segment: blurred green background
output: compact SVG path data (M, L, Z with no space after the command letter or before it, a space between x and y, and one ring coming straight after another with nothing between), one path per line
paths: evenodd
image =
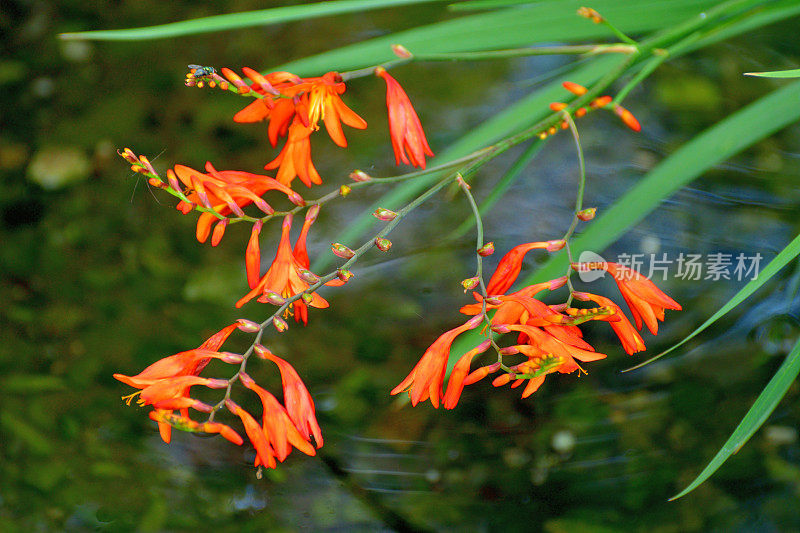
M470 214L463 198L441 193L394 232L392 252L367 257L345 288L324 292L332 308L311 313L309 326L266 338L266 345L295 364L315 398L326 444L317 459L296 454L257 481L250 451L217 439L177 433L169 447L161 442L144 409L126 406L119 397L131 391L110 376L116 372L132 374L164 356L199 345L206 337L240 316L260 321L268 311L257 303L236 311L232 305L246 290L243 261L248 228L232 226L217 249L194 240L195 217L179 215L170 196L150 189L114 152L125 146L150 157L161 172L174 163L258 172L274 155L262 125L236 125L230 117L247 102L222 92L183 87L187 63L262 69L352 42L454 16L441 5L424 5L154 42L102 43L57 40L59 32L139 26L264 7L266 3L242 0L227 2L5 2L0 10L0 298L0 531L254 530L651 531L787 531L800 529L800 465L798 385L793 386L764 427L701 488L676 503L665 502L697 474L723 443L798 338L797 266L793 266L674 357L634 373L618 373L632 364L603 325L587 329L593 344L610 358L588 366L589 376L554 376L530 399L483 382L467 389L457 410L405 406L388 394L441 332L459 323L458 306L468 302L457 282L472 275L472 235L450 242L445 235ZM785 82L741 77L741 72L795 68L800 62L795 18L665 64L625 103L645 126L636 136L607 113L579 121L588 167L587 206L607 207L658 161L708 126ZM630 253L761 253L766 264L799 231L800 128L793 126L756 145L678 193L603 255ZM435 152L532 89L566 59L545 57L479 63L410 65L394 72L414 101ZM556 137L484 222L498 251L489 268L514 244L562 236L572 214L577 160L570 138ZM326 184L318 191L300 191L312 199L345 182L354 167L378 176L395 174L386 128L383 81L368 78L350 83L344 100L371 124L365 132L348 131L348 151L316 138L312 156ZM684 306L683 313L670 312L658 337L644 336L651 355L683 338L734 294L743 282L679 280L672 273L660 286ZM379 192L362 190L325 208L309 240L311 256L329 253L328 245ZM473 182L477 198L485 197L518 151L486 167ZM278 390L274 368L256 365L251 372ZM275 248L277 225L262 232L266 260ZM224 348L233 351L247 346L248 336L237 333ZM531 255L523 271L530 272L542 258Z

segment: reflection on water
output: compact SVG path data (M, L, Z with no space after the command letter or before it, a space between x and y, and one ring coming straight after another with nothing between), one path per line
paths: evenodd
M0 232L4 300L0 384L0 530L134 530L316 530L589 531L790 530L800 528L796 502L800 481L797 385L751 441L691 497L669 504L666 499L688 483L722 445L797 338L800 276L794 265L717 325L666 359L636 372L619 373L642 359L624 356L605 327L588 328L599 349L611 355L587 376L560 376L524 402L517 391L480 383L468 388L454 411L407 406L386 395L440 331L452 327L464 298L456 283L469 275L472 237L445 247L442 236L467 216L466 205L443 195L397 230L391 257L367 258L345 290L329 291L332 310L312 313L310 326L269 342L294 362L318 399L326 444L317 459L294 456L256 481L250 450L182 433L164 447L140 409L125 407L110 373L141 368L159 356L184 349L236 316L230 305L243 288L240 262L246 236L235 227L216 250L195 243L192 220L174 214L165 198L145 192L108 147L135 145L137 153L164 154L156 163L226 161L231 168L258 168L264 161L263 130L231 127L229 117L241 105L221 95L180 86L185 63L264 65L264 34L288 55L294 40L298 56L329 45L310 38L332 32L325 20L310 22L302 37L287 27L147 44L94 44L79 59L64 58L48 37L90 16L92 25L113 26L108 14L63 14L54 27L39 30L35 10L12 15L29 33L4 38L13 54L0 62L0 82L26 95L7 112L13 128L0 131L0 164L4 224ZM690 137L775 84L761 80L715 78L703 66L712 61L739 72L771 65L776 55L797 56L784 25L664 66L627 104L647 126L639 137L600 115L580 124L588 165L587 203L602 210ZM794 127L718 167L672 197L604 254L762 253L764 266L797 232L798 127ZM509 94L521 96L561 59L536 58L497 64L410 66L401 73L439 150L507 103ZM560 236L570 220L576 170L575 150L568 136L556 136L486 220L487 234L501 253L518 242ZM682 338L729 299L745 282L683 280L671 273L662 286L684 306L647 343L651 356ZM79 147L93 173L63 189L45 191L19 178L28 161L46 145ZM356 165L378 175L393 174L389 149L366 134L353 134L352 145L364 156L315 145L320 171L332 182ZM323 251L367 197L354 194L324 213L310 242L312 253ZM676 83L690 93L699 75L717 104L702 112L668 96ZM53 93L27 95L13 69L46 74L57 89ZM383 95L358 85L349 96L354 108L379 117ZM488 194L516 153L479 175L473 189L479 198ZM372 15L373 31L416 23L394 12ZM152 16L176 19L190 15L162 2ZM383 138L385 125L374 118L375 138ZM468 76L485 84L452 84ZM533 256L524 267L529 272L540 261Z

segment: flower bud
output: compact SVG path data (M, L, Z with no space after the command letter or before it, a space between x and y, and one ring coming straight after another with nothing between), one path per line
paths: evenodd
M287 322L283 319L277 316L273 318L273 324L276 330L280 333L285 332L288 328L289 327Z
M167 176L168 182L170 186L174 191L178 192L182 192L182 188L174 172L170 168L167 172Z
M298 206L304 206L306 205L305 201L299 193L293 192L287 196L289 200L289 201Z
M300 279L307 283L312 284L318 283L320 279L317 275L306 269L298 269L298 275Z
M569 106L565 103L559 102L553 102L549 104L550 109L555 112L558 112L568 107Z
M341 185L339 189L339 193L342 197L346 197L351 192L351 188L349 186L345 185Z
M591 8L585 7L581 7L577 10L577 14L582 17L589 19L596 24L602 23L605 19L595 10Z
M613 100L611 96L606 95L597 98L593 100L590 104L591 107L596 109L601 108L609 104Z
M150 177L148 180L148 184L152 187L162 189L160 188L164 188L167 186L158 178L154 177Z
M360 170L353 170L349 175L350 179L357 182L362 182L369 181L373 178L371 176Z
M242 355L229 352L222 352L222 357L218 358L223 362L231 364L239 364L244 360Z
M619 105L614 105L614 111L621 119L626 126L630 129L636 132L641 131L641 126L638 120L634 116L631 112Z
M346 283L352 276L353 278L353 274L350 270L346 269L338 269L336 272L337 277L344 283Z
M259 358L263 359L267 359L273 355L271 351L263 345L259 344L254 344L254 352Z
M492 296L485 298L485 302L489 305L500 305L504 302L501 299L495 296Z
M241 382L244 386L248 388L252 387L255 383L255 382L251 376L245 372L239 372L239 378Z
M478 286L479 282L479 277L475 276L475 277L465 279L461 281L461 285L465 288L464 289L465 294L469 290L471 290Z
M287 302L282 296L275 292L270 290L266 290L263 294L258 300L259 302L268 303L275 305L282 305Z
M301 294L301 299L308 305L310 305L314 299L313 294L305 293L305 292Z
M373 213L373 216L383 221L389 221L393 220L397 217L397 213L393 211L380 207Z
M473 329L477 327L481 324L483 323L485 316L484 314L478 314L471 318L467 323L469 325L469 329Z
M270 83L265 77L258 72L254 70L247 67L243 67L242 71L247 77L253 81L253 83L259 86L266 92L276 96L280 94Z
M138 164L139 160L132 150L126 147L121 151L118 150L117 153L122 157L129 163L134 164Z
M567 242L562 239L558 239L560 240L555 240L547 241L547 248L546 246L547 251L552 252L560 250L564 247Z
M399 58L404 59L408 59L412 57L411 52L406 49L403 45L397 44L393 44L391 47L394 54Z
M575 111L574 115L576 118L580 118L586 115L588 111L586 107L581 107Z
M347 259L354 258L355 252L346 246L340 243L332 243L331 245L332 251L336 256Z
M201 384L209 388L217 389L226 388L229 384L228 380L223 379L209 378Z
M215 226L212 233L211 245L215 247L219 244L225 232L229 219L225 218L218 222Z
M253 321L246 319L237 319L238 325L238 330L248 333L254 333L260 330L260 325Z
M511 331L509 327L507 325L503 324L499 324L497 325L492 325L491 330L497 333L501 334L505 334L510 332Z
M318 215L320 210L319 204L313 204L308 210L305 217L305 221L306 221L312 224L316 221Z
M507 346L509 347L504 347L499 350L500 355L513 355L519 353L519 348L516 346Z
M566 284L567 280L567 276L563 276L549 281L549 285L548 289L551 291L557 290Z
M584 95L587 91L586 87L570 81L566 81L562 83L563 87L570 92L578 96Z
M495 250L493 241L485 244L477 250L478 255L482 257L487 257L493 254Z
M387 251L391 248L392 244L392 243L389 239L383 238L378 238L374 240L377 247L380 251L386 252Z
M583 221L590 221L595 217L597 208L587 208L578 212L576 216Z

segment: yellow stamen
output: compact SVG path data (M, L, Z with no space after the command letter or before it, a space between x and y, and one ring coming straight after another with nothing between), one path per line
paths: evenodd
M121 399L129 406L131 405L131 402L133 398L140 394L141 394L141 390L139 390L127 396L123 396ZM137 401L140 405L144 402L140 399Z

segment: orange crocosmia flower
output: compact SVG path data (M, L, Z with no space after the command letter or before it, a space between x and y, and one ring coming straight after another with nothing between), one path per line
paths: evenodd
M387 85L387 93L386 100L387 104L390 135L397 165L401 162L425 169L426 164L425 155L430 156L434 155L428 144L423 128L409 98L398 82L381 66L375 69L375 75L383 78Z
M290 242L290 231L292 223L292 215L287 215L284 219L281 237L276 255L269 269L253 288L234 305L239 308L258 295L270 291L279 294L285 298L293 296L306 290L310 285L300 277L300 270L308 267L309 262L305 245L308 230L314 221L314 217L307 217L293 252ZM297 299L293 304L296 321L307 323L307 304L301 299ZM327 301L316 293L313 293L311 301L308 305L318 308L327 308L329 305ZM262 301L262 297L257 301Z
M256 450L255 466L263 465L268 468L275 468L276 464L274 452L263 429L253 417L252 415L230 399L226 399L225 404L229 411L240 418L245 429L247 435Z
M209 161L206 165L207 174L182 165L176 165L174 172L170 169L167 175L176 176L188 188L187 197L191 203L180 201L176 208L185 214L191 213L194 204L210 207L222 216L226 216L233 212L238 216L243 215L242 208L252 203L269 215L274 210L260 197L269 190L278 190L286 194L289 200L297 205L305 205L304 200L298 193L271 177L238 171L216 171ZM211 232L211 225L220 220L213 213L201 213L198 219L196 235L199 242L206 242Z
M202 385L211 388L225 388L228 384L227 380L208 378L191 375L185 375L174 377L162 379L142 389L140 397L140 402L144 405L156 404L162 401L175 399L188 396L191 387L197 385Z
M419 402L429 399L434 407L438 408L443 392L443 383L451 346L457 336L467 330L476 328L484 318L480 314L460 326L446 332L439 337L426 351L408 376L389 393L394 395L407 390L411 399L412 405L416 406Z
M595 352L587 345L580 347L574 345L534 326L522 325L506 325L509 330L525 333L528 337L528 345L532 350L524 346L520 347L520 352L530 356L539 356L543 354L551 354L562 359L564 363L558 372L569 373L579 368L574 359L584 362L588 362L606 358L606 354Z
M576 299L584 301L590 300L595 302L602 306L609 307L616 311L614 316L620 317L618 321L609 321L612 328L618 337L625 351L630 355L637 352L644 351L646 347L641 336L625 316L620 307L608 298L590 293L580 292L574 292L573 295Z
M505 294L508 289L513 285L519 275L524 257L530 250L537 249L546 249L549 251L556 251L564 247L564 241L559 240L557 241L532 242L519 245L513 248L503 256L488 283L486 289L488 295L496 295Z
M341 123L359 129L365 129L367 125L366 121L344 104L339 95L345 93L345 86L340 75L336 72L328 72L320 78L310 79L311 87L308 92L308 122L314 129L318 129L318 120L323 119L327 131L332 140L340 147L347 147L347 142L342 129Z
M231 354L221 354L217 352L225 341L240 324L236 322L224 328L207 339L197 349L179 353L165 358L150 365L139 374L134 376L128 376L120 374L113 374L114 378L138 389L145 389L161 380L183 376L197 376L213 358L230 359ZM170 443L171 428L169 424L159 422L159 430L164 442ZM176 397L188 397L189 389L188 387ZM188 416L188 408L181 408L182 415ZM172 409L164 409L164 413L171 414Z
M304 438L313 437L317 449L323 446L323 440L320 428L316 418L314 402L310 394L294 368L285 360L266 350L261 355L277 364L279 368L282 382L284 401L288 415L296 428Z
M546 375L554 372L569 373L578 369L577 365L571 364L565 359L547 354L530 357L528 361L525 361L517 365L510 367L513 371L519 374L540 374L534 377L528 378L516 378L510 387L514 388L518 387L527 380L528 382L522 394L522 399L526 398L538 390L544 382ZM507 373L497 377L493 380L493 384L496 388L509 382L513 378ZM525 347L519 347L524 350Z
M167 378L190 375L198 375L213 358L230 359L231 354L222 354L217 351L234 330L239 326L238 321L224 328L213 335L196 349L178 353L160 360L152 364L135 376L128 376L120 374L113 374L114 378L133 387L142 389L160 380Z
M124 383L133 387L142 389L162 380L174 377L192 375L197 375L208 363L213 357L228 362L241 362L241 358L237 361L232 355L200 348L178 353L155 362L135 376L128 376L114 373L113 377Z
M613 276L623 297L628 305L634 318L637 329L642 330L642 321L646 325L652 334L657 334L658 328L658 320L664 321L665 309L679 310L683 309L677 302L664 293L650 280L636 271L620 264L600 262L602 263L581 263L573 264L573 268L577 270L583 270L600 269L605 270Z
M453 409L457 404L463 391L465 385L464 381L469 373L472 360L478 355L485 352L491 345L490 341L486 340L459 358L452 370L448 382L447 389L442 399L443 406L447 409Z
M268 170L279 168L275 179L289 187L296 176L307 186L310 187L314 184L321 184L322 180L311 159L310 135L314 131L312 126L304 124L296 116L288 131L288 137L285 145L277 157L264 167Z
M238 375L243 384L258 395L262 401L263 411L263 429L274 451L278 461L284 461L291 451L293 446L309 456L317 455L314 447L308 442L307 438L302 436L293 423L285 409L273 395L255 383L253 379L247 374L243 372Z
M342 129L341 123L359 129L366 129L367 122L344 104L340 97L347 89L338 72L329 72L321 77L309 78L299 78L292 74L282 72L268 74L265 78L278 94L269 94L254 83L253 87L265 97L251 103L234 116L234 121L242 123L269 120L268 136L272 145L276 146L278 137L285 135L295 116L304 125L317 131L319 120L323 120L331 138L338 146L347 147L347 142ZM245 70L251 79L261 76L250 69Z

